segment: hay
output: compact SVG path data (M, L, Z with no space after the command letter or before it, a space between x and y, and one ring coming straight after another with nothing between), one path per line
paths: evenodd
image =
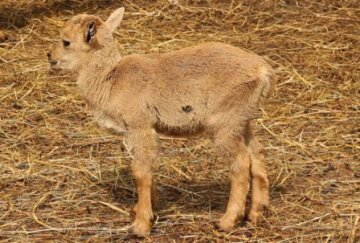
M133 181L129 168L130 157L119 138L105 133L94 124L76 88L73 74L49 74L46 53L50 43L56 41L62 22L74 14L82 12L96 13L104 18L117 7L124 6L127 10L122 27L115 35L123 54L164 52L209 41L219 41L235 45L265 56L277 70L280 77L275 96L269 100L264 110L263 118L258 121L257 134L267 151L267 161L270 183L271 206L262 222L256 227L246 224L227 234L218 231L212 226L224 210L228 197L228 170L222 161L216 159L211 143L207 140L163 139L161 155L156 166L156 178L159 194L159 202L156 206L156 219L152 236L143 241L161 242L180 241L190 242L235 241L289 242L304 241L359 242L360 212L360 129L360 66L360 2L356 0L340 1L292 1L199 1L179 0L180 6L166 1L123 1L113 4L109 1L83 1L3 0L0 4L0 26L12 39L0 44L0 242L56 241L61 242L101 242L137 240L130 238L126 231L132 219L128 213L136 198Z

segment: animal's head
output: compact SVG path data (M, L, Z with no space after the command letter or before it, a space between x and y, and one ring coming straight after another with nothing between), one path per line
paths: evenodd
M112 32L120 25L124 12L124 8L119 8L111 14L109 18L104 22L98 16L83 14L75 16L68 21L66 23L61 33L61 39L51 50L47 55L51 68L77 71L88 57L89 59L89 53L113 44Z

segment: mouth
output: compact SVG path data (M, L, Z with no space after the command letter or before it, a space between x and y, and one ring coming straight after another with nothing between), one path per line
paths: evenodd
M52 60L50 60L49 63L52 68L58 64L58 61Z
M50 67L50 69L53 70L57 70L61 69L59 66L59 61L51 60L49 61Z
M47 71L48 74L51 75L61 76L69 74L68 73L68 72L59 66L59 63L53 64L49 62L50 66L49 64L49 69Z

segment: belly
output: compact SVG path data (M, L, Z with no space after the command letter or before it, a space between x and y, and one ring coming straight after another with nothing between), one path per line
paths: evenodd
M116 134L122 134L127 131L125 122L123 120L119 121L114 119L103 112L104 111L98 110L94 110L92 111L94 118L94 120L97 122L100 127L109 131Z

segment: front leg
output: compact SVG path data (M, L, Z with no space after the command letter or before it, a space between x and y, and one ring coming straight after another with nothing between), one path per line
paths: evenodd
M151 129L138 129L134 130L129 130L129 134L127 138L127 141L132 148L134 155L132 166L133 173L135 178L138 192L138 201L134 209L136 215L135 220L131 228L132 232L138 235L149 235L151 228L151 221L153 218L151 194L153 177L152 170L152 164L155 162L158 150L158 146L157 135L155 131Z

